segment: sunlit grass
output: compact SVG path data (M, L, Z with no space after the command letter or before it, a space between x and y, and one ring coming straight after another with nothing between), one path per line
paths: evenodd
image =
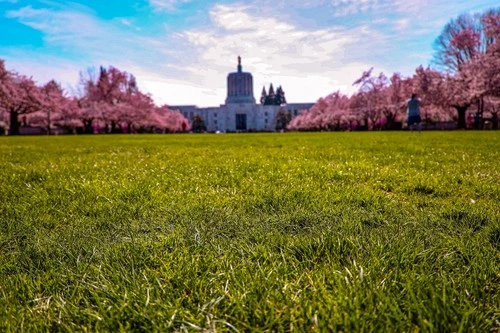
M436 331L488 332L500 330L500 132L422 132L376 133L306 133L227 135L158 135L38 137L0 137L0 331L180 331L184 330L241 331Z

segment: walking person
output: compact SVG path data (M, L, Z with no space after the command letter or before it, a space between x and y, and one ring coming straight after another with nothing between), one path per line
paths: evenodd
M418 129L419 133L421 132L421 122L420 107L421 101L414 92L411 97L412 98L408 100L407 105L408 109L407 116L407 123L409 127L410 131L413 131L415 124Z

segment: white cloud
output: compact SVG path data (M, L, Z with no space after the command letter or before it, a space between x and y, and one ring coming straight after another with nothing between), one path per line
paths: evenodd
M330 5L334 11L334 16L340 16L353 15L361 13L375 13L394 12L418 14L419 13L425 14L426 8L430 3L431 0L331 0Z
M24 24L34 29L42 31L45 33L49 42L67 43L67 41L73 39L76 31L78 31L78 35L80 41L90 38L94 39L97 34L97 24L88 16L82 13L72 12L62 12L54 13L46 9L34 9L30 6L14 11L9 11L6 16L10 18L16 18Z
M399 19L394 21L394 25L396 30L403 31L409 27L411 23L409 19Z
M129 26L129 27L133 25L132 21L128 19L124 18L122 18L118 19L119 22L125 26Z
M157 9L162 10L174 10L178 5L191 2L193 0L149 0L150 5Z
M222 92L225 85L226 72L236 70L236 55L242 55L244 69L253 73L256 98L258 98L263 85L268 86L271 81L276 85L282 85L290 102L299 102L314 101L318 98L339 89L345 92L352 91L351 83L365 70L370 67L368 62L364 63L358 55L366 52L381 37L364 25L350 30L340 27L313 29L303 29L290 22L285 22L270 16L258 16L252 13L250 7L237 5L215 5L210 12L212 27L201 29L191 29L180 34L179 39L187 42L183 52L187 49L195 54L195 62L187 68L193 81L202 82ZM222 102L225 96L221 95L218 99Z
M351 15L359 13L365 13L372 10L376 9L385 4L385 0L331 0L331 6L333 7L335 16L342 16Z
M82 54L92 55L96 57L106 58L110 54L127 54L133 49L130 45L137 45L143 38L125 30L120 29L123 23L100 21L89 12L73 9L69 9L56 11L47 9L35 9L29 5L18 10L14 10L6 12L6 17L16 19L26 25L43 33L45 42L49 46L61 47L70 51L77 51Z

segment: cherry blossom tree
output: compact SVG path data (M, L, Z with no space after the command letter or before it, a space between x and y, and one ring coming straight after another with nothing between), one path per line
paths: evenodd
M326 99L328 106L326 112L324 116L323 127L326 127L330 130L342 130L347 128L349 123L350 107L350 100L348 96L337 91L329 95Z
M78 105L78 98L74 97L70 97L66 99L65 107L60 109L57 117L54 121L54 125L59 128L63 129L65 132L69 133L76 134L78 128L82 126L82 121L78 118L80 115L80 109Z
M461 66L477 58L481 53L485 53L488 45L489 41L485 34L486 33L481 14L475 14L465 13L452 20L445 25L441 33L435 41L435 51L434 59L436 63L449 71L453 73L460 71Z
M384 91L384 93L388 95L385 97L386 103L381 105L381 109L382 113L385 118L385 128L390 130L397 128L396 124L399 116L406 108L406 101L413 91L412 86L412 80L408 78L404 78L398 73L394 73L389 79L390 83Z
M162 119L161 127L166 131L171 133L188 131L192 128L189 122L182 114L182 113L176 110L172 110L166 105L160 106L162 107L155 108L155 113L160 115Z
M130 93L119 105L119 119L125 124L127 133L131 133L141 127L150 127L155 125L155 121L149 118L155 117L154 113L155 106L151 97L136 90L134 93ZM146 122L149 124L146 126Z
M1 126L4 131L7 129L9 115L7 107L7 103L5 102L9 95L11 95L15 89L11 81L11 73L6 70L4 60L0 59L0 120Z
M299 130L306 131L315 130L319 130L323 129L322 118L328 107L328 104L325 98L321 98L306 112L304 112L293 119L288 125L288 129L293 130Z
M466 119L467 111L476 98L465 77L459 73L453 75L449 73L444 73L428 67L419 66L415 71L414 75L410 79L411 91L417 94L422 99L421 110L421 115L424 122L429 125L435 122L448 121L452 120L457 121L457 128L466 128Z
M20 133L19 129L20 125L19 120L19 115L26 115L38 111L43 104L43 98L39 88L32 79L20 74L6 70L3 60L0 60L0 108L9 114L9 135L19 135Z
M476 73L480 78L478 81L477 85L484 97L490 96L494 98L500 97L500 9L498 10L492 10L483 15L482 20L485 31L485 35L488 41L488 46L485 53L480 56L470 70Z
M437 63L448 70L442 95L448 104L455 108L457 112L458 128L466 128L466 112L470 106L476 105L476 119L482 118L485 103L484 98L489 95L496 95L500 89L500 66L498 45L500 14L500 8L489 10L482 14L464 14L449 22L444 28L441 34L436 40L436 51L435 58Z
M86 132L92 130L92 124L96 122L102 125L106 132L128 132L139 131L143 132L164 131L174 132L189 128L189 122L180 113L172 111L166 106L156 107L150 95L142 93L138 87L134 76L114 67L108 69L101 67L97 76L91 69L81 77L82 96L79 101L80 109L80 117Z
M300 130L304 131L317 130L339 130L347 127L349 121L348 117L349 113L349 97L337 91L329 95L324 98L320 98L310 109L302 112L296 117L291 120L287 128L291 130Z
M492 125L492 129L498 129L499 120L500 108L500 98L498 97L493 97L489 96L485 101L487 108L488 111L491 116Z
M390 102L388 98L387 89L389 84L389 80L382 72L377 76L372 76L373 67L369 70L364 72L360 78L356 80L353 84L359 86L358 91L352 98L352 107L356 113L358 113L359 117L365 120L365 126L374 128L381 118L383 110L388 110Z
M66 109L70 107L71 100L65 96L65 93L59 84L53 80L40 87L40 91L42 99L41 109L33 113L28 117L31 125L40 126L46 129L48 134L51 134L52 130L61 118Z
M85 98L81 98L77 100L77 107L74 113L74 117L80 121L83 126L83 134L93 134L95 121L102 118L102 114L103 110L107 106L105 103L97 101L92 101Z
M116 132L120 126L120 117L123 109L127 109L123 105L129 102L131 95L138 92L135 77L114 67L106 68L100 67L99 74L95 75L93 71L88 70L85 76L81 74L81 81L80 83L83 88L83 93L82 100L80 104L84 110L82 110L85 117L84 121L85 132L89 131L94 121L100 121L109 132Z

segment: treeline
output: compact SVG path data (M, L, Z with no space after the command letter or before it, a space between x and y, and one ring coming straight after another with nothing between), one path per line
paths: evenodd
M373 68L367 71L353 84L359 87L357 92L350 96L335 92L321 99L311 108L292 120L288 125L289 130L345 130L368 129L400 129L406 119L406 102L412 93L416 93L422 100L422 121L428 125L443 122L455 122L457 128L463 129L469 127L482 128L487 119L493 129L498 129L498 116L500 109L500 8L489 10L481 14L464 14L449 22L435 41L435 61L439 69L418 67L412 77L402 77L398 72L389 77L382 73L373 76Z
M133 75L113 67L106 68L101 67L97 73L92 70L80 74L79 91L77 96L68 96L58 83L53 80L40 87L30 78L13 71L6 70L4 61L0 59L0 130L7 131L9 135L19 135L21 127L29 127L42 129L49 134L56 132L61 133L82 133L87 134L98 133L173 132L186 131L190 129L190 122L179 112L171 110L166 106L156 106L150 95L141 92Z

